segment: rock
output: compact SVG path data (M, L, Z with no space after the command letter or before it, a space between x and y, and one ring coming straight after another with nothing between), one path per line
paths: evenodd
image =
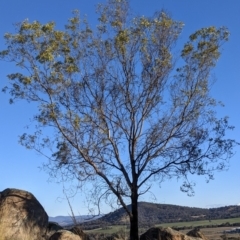
M54 233L58 231L63 229L62 225L61 227L57 222L51 222L51 220L48 224L47 231L47 235L46 233L47 237L48 237L52 236Z
M48 225L47 229L48 227L48 231L56 231L61 230L64 228L61 226L56 222L49 221Z
M34 196L29 192L17 189L10 189L8 188L1 192L0 193L0 239L29 240L44 240L48 224L48 216L42 206Z
M195 237L191 237L184 234L178 231L172 229L168 227L167 228L159 227L155 227L150 229L149 230L140 236L140 240L202 240L201 238Z
M51 240L81 240L83 239L79 236L70 231L66 230L60 230L56 232L48 239Z
M196 237L200 238L204 240L208 240L207 239L202 232L201 233L199 228L194 228L194 229L188 232L187 235L192 237Z
M80 227L76 226L74 226L74 227L70 229L70 231L79 236L81 236L79 237L83 240L89 240L89 239L88 235L84 233Z

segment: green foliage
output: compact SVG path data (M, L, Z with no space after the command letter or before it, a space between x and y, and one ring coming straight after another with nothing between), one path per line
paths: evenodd
M222 43L223 42L228 40L229 34L228 30L224 27L217 29L214 27L210 27L208 28L204 28L197 31L189 37L190 41L186 44L185 45L183 50L182 51L182 56L186 61L190 61L195 63L196 64L196 68L199 68L203 66L206 62L207 61L209 66L213 66L217 63L216 62L220 56L220 50L219 48Z

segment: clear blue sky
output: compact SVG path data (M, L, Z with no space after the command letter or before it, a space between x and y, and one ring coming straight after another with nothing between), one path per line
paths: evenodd
M179 44L183 44L191 33L202 27L213 26L227 26L231 32L230 41L223 46L223 53L213 73L217 80L212 89L212 95L224 103L225 107L218 110L219 118L226 115L230 117L230 123L236 127L234 132L227 136L240 141L240 55L240 0L235 0L136 0L131 0L131 7L137 14L148 16L163 8L171 13L173 19L185 22L185 27L181 35ZM8 104L9 95L0 92L0 192L6 188L19 188L32 192L42 204L49 216L68 215L70 210L62 190L63 186L55 180L49 178L48 174L38 168L47 160L43 156L39 156L33 151L27 150L18 144L18 136L25 132L27 124L35 124L28 122L36 109L33 105L22 102L18 102L13 105ZM232 159L228 172L215 173L215 180L206 184L204 178L194 177L196 184L194 197L190 197L179 191L180 183L173 180L164 182L160 188L153 188L152 191L157 198L157 202L196 207L209 207L227 205L232 205L240 203L240 148L238 147L235 155ZM71 11L78 8L82 16L86 13L90 23L94 26L96 22L95 7L98 2L105 2L101 0L0 0L0 50L4 49L4 42L3 37L4 33L14 31L13 23L19 22L27 18L31 21L37 20L43 23L54 20L61 29L71 16ZM79 192L75 197L70 199L74 211L78 214L88 214L87 201L84 197L84 192ZM0 62L0 89L7 84L6 74L17 71L13 65L5 62ZM139 200L148 201L153 201L151 195L147 195ZM111 211L108 207L104 205L103 212ZM72 183L66 183L67 187Z

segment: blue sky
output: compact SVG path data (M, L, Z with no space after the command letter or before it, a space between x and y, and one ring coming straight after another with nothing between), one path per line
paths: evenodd
M239 106L240 98L240 0L234 0L229 1L221 0L132 0L131 5L134 12L140 15L151 16L154 12L164 8L170 13L173 19L184 22L185 26L179 40L179 45L183 44L191 33L202 27L213 26L227 26L231 34L230 39L223 47L222 55L213 73L217 81L211 90L212 96L224 103L226 107L218 109L218 116L222 117L226 115L230 117L230 122L236 129L227 136L240 141L240 110ZM27 150L18 144L18 136L26 131L26 126L35 124L29 121L35 110L33 105L23 102L17 102L13 105L8 104L9 95L0 92L0 192L6 188L19 188L32 192L42 204L49 216L68 215L70 211L68 204L63 193L63 183L57 183L57 179L49 179L48 174L38 168L47 160L33 151ZM215 180L207 184L204 178L194 177L196 184L194 197L190 197L179 191L180 183L175 180L163 182L161 188L155 187L152 190L156 198L155 202L197 207L210 207L226 205L232 205L240 203L240 148L237 147L235 156L231 159L229 171L215 174ZM105 2L101 0L33 0L0 0L0 50L4 49L3 35L7 32L14 32L13 23L20 22L27 18L31 21L37 20L43 23L54 20L61 29L71 16L71 11L78 8L82 16L86 14L92 27L96 24L95 6L99 2ZM76 214L88 214L87 201L84 197L84 192L89 190L87 185L84 191L77 193L70 201ZM7 83L6 75L17 70L13 64L0 61L0 88L4 87ZM148 201L153 201L152 195L147 195L139 200ZM108 206L103 206L103 213L111 210ZM69 182L64 185L68 187L74 183Z

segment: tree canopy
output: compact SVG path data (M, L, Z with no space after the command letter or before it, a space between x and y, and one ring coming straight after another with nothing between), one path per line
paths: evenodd
M232 129L227 118L218 119L214 109L218 102L210 96L211 72L220 56L221 45L228 40L229 32L225 27L217 28L213 26L198 30L190 36L179 55L174 55L173 51L184 24L174 20L164 11L157 12L151 17L133 16L126 0L110 0L107 4L98 6L99 22L95 28L91 28L86 19L81 19L76 10L64 30L56 30L54 21L42 25L38 20L31 23L26 20L16 25L16 33L7 33L5 37L7 49L0 53L1 58L14 62L19 71L8 75L10 84L3 90L11 94L10 102L20 99L36 103L38 108L34 117L36 124L36 131L32 133L24 133L19 140L26 147L42 152L44 148L53 149L52 155L48 156L51 173L61 170L65 177L73 177L82 182L92 182L95 199L118 203L125 209L130 219L130 239L138 239L138 217L137 204L139 196L146 193L155 182L174 177L183 179L182 191L193 193L192 184L188 179L189 174L205 175L209 180L213 178L214 171L225 169L232 154L233 148L236 144L234 140L225 138L225 132ZM51 127L54 133L47 137L43 129ZM126 206L131 202L131 210Z

